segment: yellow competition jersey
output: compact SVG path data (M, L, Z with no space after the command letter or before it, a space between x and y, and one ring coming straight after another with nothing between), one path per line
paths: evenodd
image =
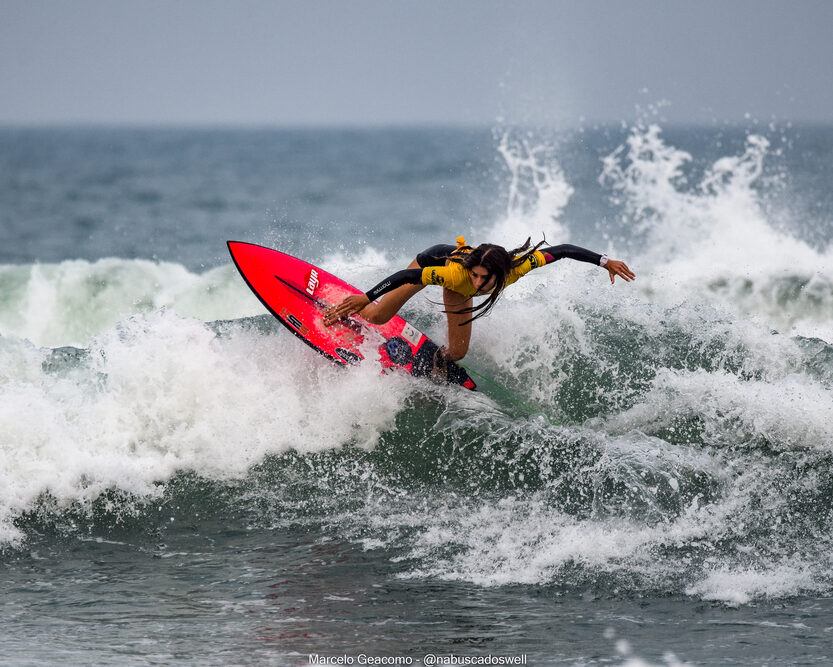
M469 270L457 262L449 262L444 266L433 266L425 267L422 271L421 281L423 285L439 285L465 296L474 296L477 292L471 280ZM505 285L509 285L515 282L530 271L546 264L543 252L535 251L520 265L512 269L506 279ZM458 252L466 253L471 252L470 248L464 248L465 244L464 237L457 237Z

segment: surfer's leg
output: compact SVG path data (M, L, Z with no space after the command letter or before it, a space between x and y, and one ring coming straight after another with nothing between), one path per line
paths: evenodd
M406 302L421 290L423 289L424 285L417 285L407 284L399 287L384 295L378 302L369 304L362 309L359 314L364 320L373 324L384 324L394 317ZM408 269L420 268L416 260L409 263Z
M448 289L444 289L443 293L448 325L448 340L444 355L448 360L455 361L463 358L468 351L471 335L472 322L462 324L473 317L470 312L458 313L454 311L471 308L473 299Z

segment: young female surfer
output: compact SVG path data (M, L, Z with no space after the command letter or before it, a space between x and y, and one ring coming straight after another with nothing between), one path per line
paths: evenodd
M463 358L469 348L472 321L488 313L492 308L505 287L513 283L531 270L566 257L601 266L608 271L612 284L617 275L626 281L634 279L635 275L624 262L569 244L541 248L543 241L532 248L530 238L523 246L509 251L498 245L482 244L475 248L466 245L464 237L457 237L457 246L441 244L433 246L418 255L406 269L389 276L365 294L349 296L325 313L324 321L327 325L355 313L370 323L383 324L390 320L407 301L427 285L439 285L444 287L443 293L448 323L448 344L440 350L441 361L455 361ZM473 306L472 296L489 295L480 305ZM378 303L373 301L386 294Z

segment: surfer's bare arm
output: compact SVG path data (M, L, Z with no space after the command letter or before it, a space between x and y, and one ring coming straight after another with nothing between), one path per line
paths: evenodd
M370 290L365 295L352 295L345 298L339 305L329 309L325 314L324 318L325 324L330 324L339 319L359 312L372 301L393 290L405 284L422 284L422 269L416 269L404 269L386 278Z
M586 262L601 266L609 272L611 283L614 283L616 275L624 280L628 282L634 279L635 275L624 262L607 258L608 257L580 247L569 244L562 244L542 249L547 264L554 262L566 257L574 260Z

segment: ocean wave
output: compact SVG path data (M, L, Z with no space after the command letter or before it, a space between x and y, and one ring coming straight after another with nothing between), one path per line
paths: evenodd
M132 315L170 309L184 316L206 320L231 319L260 313L259 303L237 276L232 266L219 267L197 275L178 263L108 258L95 261L69 260L55 264L10 265L0 266L0 336L24 338L40 346L86 346L93 336L100 334Z
M92 338L84 348L40 348L18 337L1 337L0 463L6 483L0 495L0 540L8 549L47 534L106 538L123 533L156 535L170 518L193 525L217 516L252 527L306 524L373 549L386 549L403 576L463 580L485 585L527 584L565 590L590 589L601 595L670 591L733 603L830 587L828 543L831 451L828 346L821 341L785 337L703 306L664 308L610 291L588 304L587 274L553 278L561 297L556 307L540 310L542 284L514 293L475 335L470 362L508 391L462 392L398 375L381 375L372 362L344 371L300 344L266 315L208 323L167 310L131 316ZM443 324L435 306L426 300L413 303L412 317L430 334ZM724 591L720 572L750 572ZM803 565L785 579L783 564L800 552Z
M609 252L620 250L638 274L636 283L610 285L604 270L566 261L532 273L507 291L491 316L476 323L467 365L489 379L473 394L395 374L382 375L372 361L347 370L336 367L289 335L262 307L230 265L195 274L179 264L120 259L0 267L0 545L12 550L51 536L111 539L122 534L155 537L171 522L197 526L215 520L237 527L314 526L328 535L386 553L400 576L470 581L486 586L520 584L600 595L681 594L733 604L831 589L830 533L833 354L829 254L776 229L761 205L758 187L769 146L753 136L739 155L714 160L695 183L686 183L687 154L665 143L654 127L636 127L629 141L602 165L606 185L620 202L625 233L611 233ZM504 213L474 229L475 235L523 240L534 226L568 240L567 204L574 191L555 150L538 151L534 143L507 139L500 149L514 184ZM411 258L364 248L328 254L325 267L362 286L403 267ZM437 341L446 333L438 296L425 291L410 302L402 314ZM628 256L628 234L648 248Z
M815 247L782 229L779 219L773 219L759 188L765 161L770 153L770 142L762 135L748 134L743 154L718 158L706 169L698 181L692 182L686 169L693 156L664 142L658 125L634 126L626 143L605 158L600 181L611 189L613 200L621 207L623 227L616 232L627 242L626 229L636 236L642 249L637 258L643 269L638 283L650 298L668 304L689 300L711 302L741 317L752 317L785 333L819 337L833 342L833 285L828 278L833 270L833 250Z
M86 351L49 351L16 339L0 338L0 352L8 359L0 389L0 409L2 469L5 482L0 495L0 540L5 541L21 536L12 526L13 518L46 491L60 502L88 502L112 487L141 496L158 494L159 486L181 469L218 479L241 477L267 454L290 450L308 452L346 445L373 446L380 430L393 421L403 394L390 388L402 379L392 378L383 383L373 371L358 369L352 376L329 364L319 365L319 355L280 336L266 335L247 327L219 336L201 321L159 312L146 317L133 317L92 340Z

